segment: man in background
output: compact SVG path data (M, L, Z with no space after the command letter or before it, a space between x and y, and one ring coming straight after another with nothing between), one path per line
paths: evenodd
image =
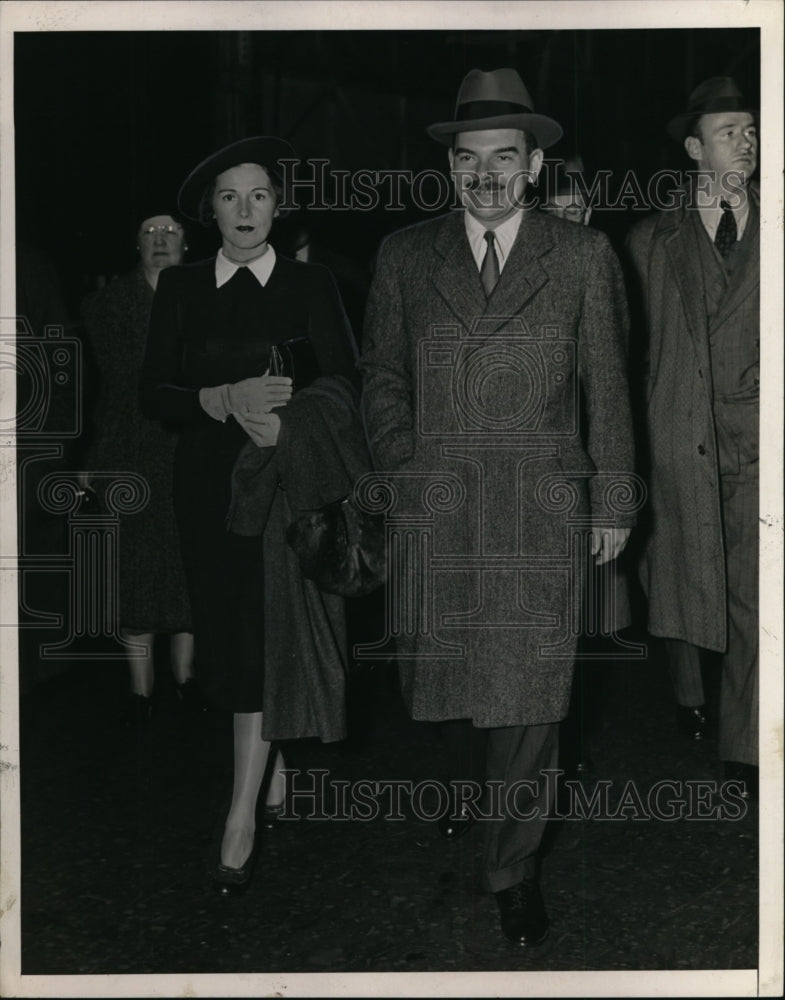
M665 638L682 728L688 735L703 737L707 724L700 651L709 649L721 654L718 748L725 778L743 781L748 796L757 794L758 730L758 432L759 410L759 195L752 177L756 169L758 144L754 110L730 77L714 77L702 83L691 93L686 111L671 119L667 132L682 145L696 168L690 184L674 192L674 207L646 218L631 231L628 244L647 334L646 415L650 503L643 576L649 604L649 632Z

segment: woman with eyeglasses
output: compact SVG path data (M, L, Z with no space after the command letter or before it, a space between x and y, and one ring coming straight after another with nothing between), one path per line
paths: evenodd
M313 381L332 378L330 385L356 385L355 346L331 273L319 265L294 261L277 252L268 238L283 201L282 161L295 156L289 143L274 137L250 137L217 151L197 166L182 185L177 203L185 216L217 229L222 243L215 257L163 273L154 300L142 384L142 403L150 414L182 425L175 465L175 501L193 610L199 683L233 719L234 770L232 794L213 871L213 885L224 896L248 887L257 847L257 801L268 773L263 826L275 826L272 818L285 800L284 760L273 741L316 736L329 741L345 736L345 642L342 598L321 592L301 576L295 556L285 543L291 495L280 486L281 448L292 457L295 415L300 434L314 429L301 415ZM268 503L252 507L262 526L258 533L238 534L229 530L235 463L250 450L260 477L269 476ZM319 487L336 474L318 450L294 461L293 475ZM332 435L328 419L321 432Z
M182 705L199 712L203 705L194 681L191 619L172 500L172 470L177 431L141 414L138 395L138 382L144 355L150 310L160 274L168 267L182 263L187 248L185 231L179 216L169 213L144 215L136 231L137 267L86 298L81 311L99 373L99 396L93 419L92 442L86 456L82 485L91 486L90 473L136 472L146 480L150 497L143 509L122 519L119 530L119 625L130 669L130 691L123 714L126 725L142 729L151 722L154 679L153 649L157 635L168 635L169 661ZM92 480L99 490L108 477L94 475Z

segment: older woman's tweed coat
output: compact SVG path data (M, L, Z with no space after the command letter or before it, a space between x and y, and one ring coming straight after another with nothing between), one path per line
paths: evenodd
M626 372L627 309L620 267L603 234L527 211L496 288L487 301L459 212L393 234L382 246L367 309L363 357L364 401L376 468L390 472L400 500L390 516L394 535L389 626L397 646L404 696L414 719L469 718L482 727L552 723L566 715L576 640L575 608L580 600L582 567L578 539L595 518L621 527L635 523L634 504L611 505L607 488L611 480L629 476L634 460ZM397 566L398 545L408 568ZM433 571L423 575L417 564L424 561ZM444 485L428 493L427 485L441 480Z
M140 266L88 297L82 307L84 323L100 374L100 393L93 419L91 442L83 464L89 472L105 474L94 477L95 488L101 493L112 480L105 473L135 472L143 477L149 489L149 500L139 512L119 516L119 625L135 634L184 632L191 630L191 617L172 497L172 473L177 437L176 429L144 416L139 405L137 386L143 359L153 292Z

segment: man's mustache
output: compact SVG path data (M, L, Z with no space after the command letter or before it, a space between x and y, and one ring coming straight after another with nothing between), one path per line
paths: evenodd
M484 181L477 177L469 179L468 183L464 186L466 190L476 190L480 189L484 191L495 192L502 190L506 185L501 185L497 182L492 180Z

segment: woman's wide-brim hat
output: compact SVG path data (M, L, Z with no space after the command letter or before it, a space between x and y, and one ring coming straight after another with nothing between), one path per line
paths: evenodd
M450 146L456 134L463 132L510 128L524 130L533 135L539 148L545 148L554 144L562 135L562 128L557 122L546 116L535 113L531 98L521 78L515 69L504 68L486 72L474 69L467 74L461 84L457 98L454 121L435 123L426 129L433 139Z
M268 170L276 181L282 182L283 171L279 161L286 159L294 159L296 155L291 145L283 139L272 136L254 136L242 139L224 147L209 156L194 168L183 183L178 194L178 207L185 216L199 222L199 205L205 189L223 172L241 163L256 163Z
M758 109L753 107L744 97L733 78L729 77L713 77L699 84L690 94L687 110L677 115L669 121L666 127L668 133L674 140L681 142L686 138L688 126L696 118L706 114L729 112L747 112L755 115Z

